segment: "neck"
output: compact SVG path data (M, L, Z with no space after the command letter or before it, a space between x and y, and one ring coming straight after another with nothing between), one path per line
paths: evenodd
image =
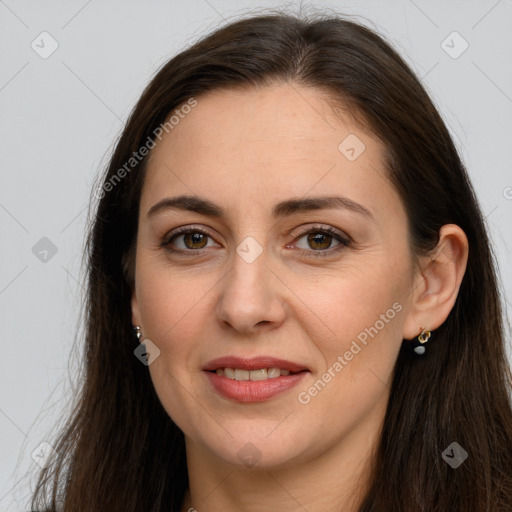
M327 512L336 511L357 512L367 490L372 461L372 453L378 442L378 430L360 425L329 449L314 457L309 457L300 463L283 465L278 467L260 468L256 465L252 468L227 463L217 457L213 453L186 436L187 458L189 478L189 488L186 493L181 512L259 512L263 510L280 509L290 511Z

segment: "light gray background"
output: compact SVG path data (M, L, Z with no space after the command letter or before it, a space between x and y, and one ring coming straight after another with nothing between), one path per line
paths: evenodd
M30 455L41 442L52 439L55 423L73 394L74 377L79 364L80 347L73 349L79 315L83 278L81 263L89 193L96 174L103 169L113 144L144 86L160 65L199 36L250 10L282 6L283 2L256 2L229 0L155 1L68 1L56 2L0 0L0 138L2 142L0 204L1 248L0 295L2 357L0 361L0 511L26 511L32 476L38 468ZM355 19L381 31L399 50L422 79L453 134L476 189L496 249L506 296L504 301L510 315L512 296L511 280L512 200L511 146L512 122L512 0L454 1L397 0L385 2L369 1L308 2L302 8L327 6L341 13L363 16ZM58 252L44 263L31 250L42 237L50 238ZM32 41L48 49L50 40L40 41L45 30L58 42L58 49L45 60L31 48ZM470 46L456 59L447 54L441 43L451 46L452 55L462 50L463 40L447 36L456 30ZM299 10L299 2L288 2L290 12Z

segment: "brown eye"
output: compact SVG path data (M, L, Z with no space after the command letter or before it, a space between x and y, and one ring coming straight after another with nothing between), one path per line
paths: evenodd
M199 249L203 248L206 244L207 239L207 235L197 232L187 233L182 235L186 247L190 249Z
M199 228L183 227L185 228L180 228L169 235L162 241L161 246L173 253L196 255L203 249L207 247L208 239L212 237L205 231Z
M329 248L333 239L331 235L320 233L310 234L306 237L311 248L324 250Z
M330 256L351 245L351 240L347 235L343 236L332 228L319 227L310 229L299 236L296 240L306 239L306 248L298 246L301 254L307 257L313 257ZM200 228L189 227L180 228L168 235L166 239L162 241L160 245L170 252L178 255L191 256L202 254L204 249L208 247L208 238L212 239L209 233ZM337 242L336 246L332 247L333 240Z
M330 256L346 247L350 246L351 242L350 238L346 235L344 236L333 229L329 227L319 227L310 229L299 236L296 240L306 239L306 247L301 247L296 243L295 245L301 249L302 254L308 257L315 257ZM333 238L337 243L333 248L331 247Z

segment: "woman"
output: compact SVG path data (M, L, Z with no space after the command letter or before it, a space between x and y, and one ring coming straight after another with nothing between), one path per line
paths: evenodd
M379 35L356 23L335 17L309 20L287 15L252 16L221 28L166 63L146 88L121 135L97 196L100 200L88 242L88 300L84 382L77 406L55 446L58 457L40 477L31 508L73 511L248 511L268 509L322 511L510 511L512 507L512 415L510 399L511 376L505 355L502 316L493 259L480 208L448 131L421 84L401 58ZM44 500L51 475L51 504Z

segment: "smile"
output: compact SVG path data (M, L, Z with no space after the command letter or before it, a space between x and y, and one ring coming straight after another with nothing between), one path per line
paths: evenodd
M272 356L263 355L258 357L249 358L237 356L229 356L221 357L209 362L202 368L213 391L222 397L237 402L259 402L269 400L289 390L298 384L311 371L305 365Z
M215 371L217 375L226 377L226 378L239 381L261 381L276 378L282 376L287 376L291 374L290 370L275 368L265 368L249 371L249 370L229 368L219 368Z

